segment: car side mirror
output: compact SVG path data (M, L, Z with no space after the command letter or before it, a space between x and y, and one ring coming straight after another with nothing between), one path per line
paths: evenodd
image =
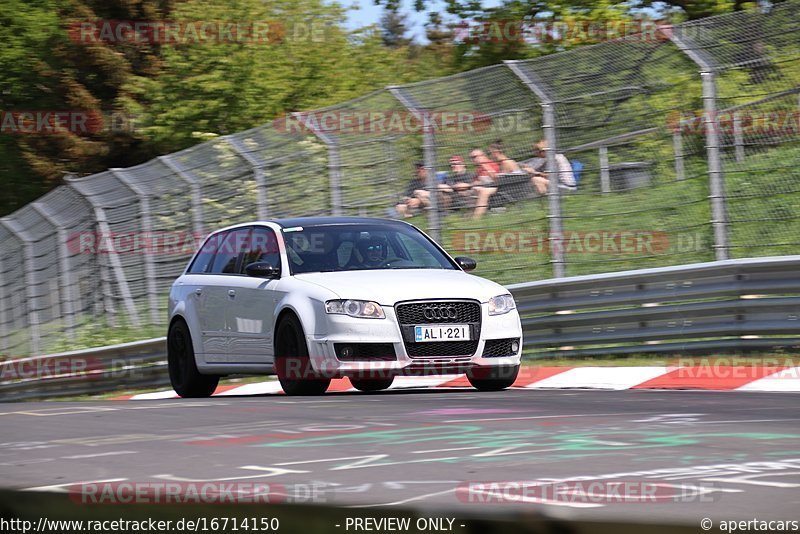
M477 261L469 257L456 257L455 260L462 269L467 272L474 270L477 266Z
M259 261L259 262L250 263L245 267L245 271L248 276L259 278L265 278L272 279L279 278L280 274L280 269L272 265L271 263Z

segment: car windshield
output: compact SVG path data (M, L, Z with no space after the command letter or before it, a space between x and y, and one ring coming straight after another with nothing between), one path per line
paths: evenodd
M292 274L357 270L390 269L457 269L456 265L423 234L411 226L403 225L332 224L307 227L287 228L282 230Z

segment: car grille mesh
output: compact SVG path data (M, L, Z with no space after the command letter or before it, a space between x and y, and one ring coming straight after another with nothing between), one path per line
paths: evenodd
M481 307L479 303L474 301L432 301L398 304L395 309L401 327L411 327L415 325L434 324L467 324L471 326L472 340L468 341L453 341L416 343L404 337L404 345L410 358L447 358L461 356L473 356L477 350L481 326Z
M402 304L396 306L396 311L399 322L403 325L434 324L447 324L480 323L481 319L481 309L480 304L476 302L458 301L439 301L435 302ZM425 312L426 308L432 308L436 310L442 310L449 307L455 308L456 318L445 317L440 319L435 318L429 319L425 317Z
M507 339L495 339L486 341L483 353L483 357L498 357L513 356L517 353L512 348L512 343L519 340L519 338L511 338Z

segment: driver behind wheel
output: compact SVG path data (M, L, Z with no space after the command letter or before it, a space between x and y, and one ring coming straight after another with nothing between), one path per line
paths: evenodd
M385 264L388 252L388 240L384 237L372 237L359 242L359 251L363 259L363 266L370 268L378 268Z

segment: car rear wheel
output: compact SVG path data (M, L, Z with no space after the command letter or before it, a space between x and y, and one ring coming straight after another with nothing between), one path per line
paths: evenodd
M351 378L350 380L353 387L362 392L373 392L388 389L392 384L394 380L394 377L387 377L389 378L367 379Z
M467 377L471 385L480 391L499 391L507 388L513 385L518 375L519 369L519 365L515 366L478 367L472 369L467 372Z
M276 358L276 372L281 385L286 394L292 396L301 396L322 395L330 385L330 378L325 378L315 373L311 365L307 346L302 327L297 318L292 315L288 315L282 320L277 329L275 350Z
M220 376L204 375L200 373L197 367L189 328L184 321L178 320L171 325L167 340L168 362L169 375L172 387L179 396L185 398L203 398L211 396L217 387Z

